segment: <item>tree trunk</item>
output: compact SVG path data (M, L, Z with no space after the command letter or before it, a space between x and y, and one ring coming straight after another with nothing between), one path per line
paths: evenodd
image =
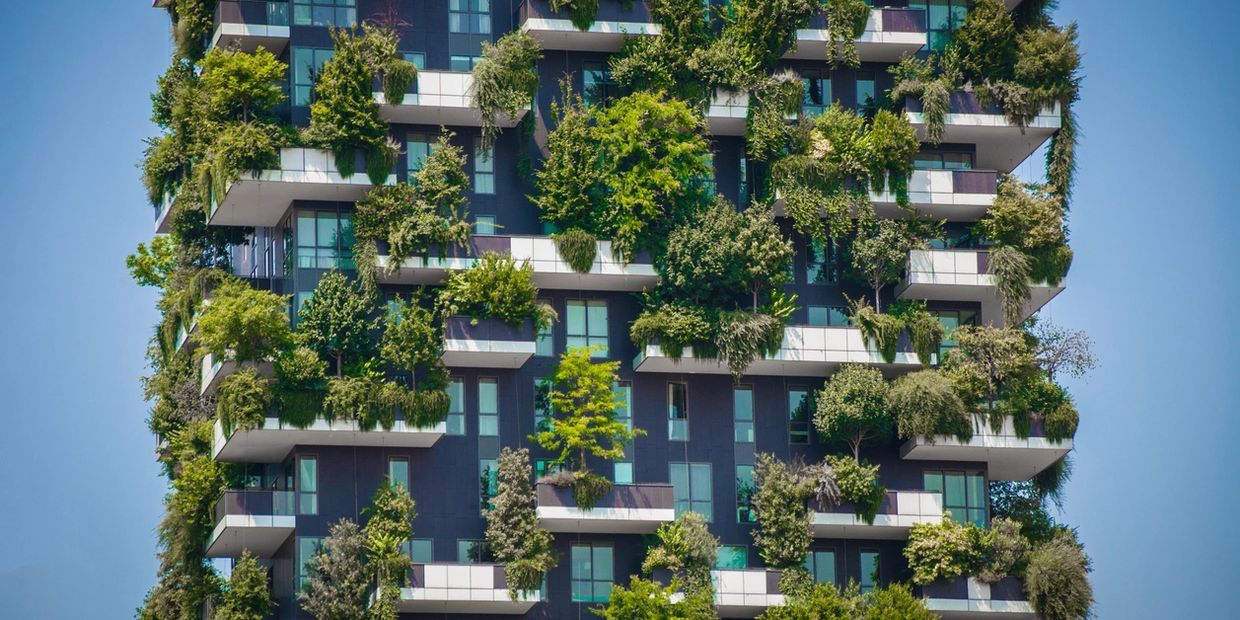
M338 352L335 354L336 362L336 374L337 378L342 377L342 354Z
M875 312L881 312L880 296L881 290L881 284L880 284L874 288Z

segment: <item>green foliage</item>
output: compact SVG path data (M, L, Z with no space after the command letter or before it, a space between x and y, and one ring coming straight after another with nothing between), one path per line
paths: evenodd
M861 300L857 300L852 303L850 321L860 330L866 346L877 348L884 361L892 364L896 358L899 336L904 327L902 322L894 315L877 312Z
M999 0L978 0L969 11L964 23L955 33L955 39L960 48L962 60L961 66L965 79L981 84L985 80L1002 80L1011 78L1017 58L1016 25L1004 3Z
M554 236L558 253L573 270L579 273L589 273L597 255L597 240L595 236L579 228L572 228Z
M906 584L894 583L885 587L874 590L868 598L863 599L863 620L935 620L941 616L929 610L924 599L914 596Z
M575 28L581 31L587 31L595 20L598 10L599 0L550 0L551 11L558 12L568 9L569 19Z
M800 110L804 87L800 76L790 69L777 73L748 89L749 101L746 129L746 144L748 156L756 161L770 161L785 153L792 135L792 130L787 121L788 114L797 114Z
M370 318L372 311L371 303L353 285L345 275L334 270L321 277L313 293L298 312L298 334L300 342L334 363L337 377L341 376L347 363L355 363L368 356L373 347L369 331L375 327L375 321Z
M1015 386L1020 386L1038 372L1034 362L1031 340L1024 332L1014 329L973 326L963 326L956 329L952 335L959 345L947 355L944 366L945 370L953 381L966 405L984 404L993 409L998 401L1010 394Z
M1073 254L1068 247L1062 200L1048 193L1044 186L1022 186L1016 178L1006 177L1000 183L995 204L977 224L975 232L1001 246L1010 246L1027 255L1029 278L1033 281L1056 285L1066 276Z
M675 600L677 589L673 586L662 587L657 583L644 579L632 577L627 588L619 585L612 587L606 607L590 609L593 613L607 620L643 620L648 619L671 620L710 620L716 617L713 606L713 600L709 593L687 594L683 599Z
M534 268L526 262L519 265L510 257L489 252L482 255L472 268L452 274L439 294L438 303L444 316L461 315L471 316L475 321L484 318L496 318L516 327L524 320L532 320L537 328L547 328L555 319L555 313L550 307L537 302L538 289L533 279Z
M795 46L797 29L807 28L810 19L822 6L815 0L740 0L728 4L722 12L724 25L717 46L734 50L734 54L741 60L739 64L747 69L746 73L754 74L774 66L785 53ZM864 0L833 0L827 4L828 20L832 15L832 4L864 4ZM849 12L847 24L847 34L851 33L855 20ZM862 17L861 24L862 31L866 20ZM865 6L864 11L868 18L869 9Z
M911 528L908 543L903 552L913 574L913 582L918 585L926 585L938 580L949 580L968 574L980 561L979 543L982 532L972 525L963 525L946 516L938 523L918 523Z
M827 61L835 65L842 63L853 68L860 67L860 59L856 46L856 39L864 33L866 24L870 14L870 4L864 0L824 0L822 4L823 10L826 15L829 37L827 43Z
M610 460L621 460L624 456L624 446L638 436L644 435L645 431L638 428L631 429L616 417L616 409L622 405L613 389L619 362L591 362L590 349L574 348L564 353L551 378L552 383L548 396L554 415L547 430L541 431L530 437L542 447L557 454L551 465L557 468L568 463L580 472L588 471L586 457L590 455Z
M727 365L735 381L739 382L750 364L766 355L773 355L778 352L782 344L784 335L784 322L768 314L738 310L720 312L715 326L713 343L716 357Z
M570 81L561 82L562 92L560 100L551 102L551 114L555 127L548 133L546 147L548 155L535 175L536 195L529 197L538 208L542 220L555 225L562 230L580 229L587 232L600 230L594 225L595 214L601 212L604 199L602 192L602 172L597 164L597 149L592 136L593 113L572 89Z
M912 162L913 156L920 150L920 143L914 129L905 117L881 108L874 114L865 137L867 149L867 171L871 189L876 192L889 191L895 195L898 203L904 207L908 208L908 193L907 180L913 169Z
M878 482L879 465L867 465L856 459L842 456L827 456L826 461L832 472L841 497L845 502L853 504L856 516L871 525L880 508L887 491Z
M972 417L957 393L955 387L947 376L936 370L923 370L900 377L893 382L887 397L887 404L896 421L899 436L904 439L921 438L932 444L938 435L951 435L964 442L971 439L973 430Z
M286 77L288 66L260 46L255 52L249 53L236 50L212 49L204 59L199 83L206 92L206 111L212 118L221 119L238 118L247 123L255 116L267 114L286 98L280 84Z
M146 244L139 243L134 254L130 254L126 259L126 266L131 276L139 286L151 286L163 288L177 267L179 250L175 240L169 235L156 235L150 242L149 248Z
M925 238L933 235L933 224L914 219L901 220L885 219L871 219L858 225L857 234L848 248L849 261L853 277L868 284L874 292L875 310L881 310L881 289L885 286L899 282L903 276L912 250L926 247Z
M893 303L889 308L889 314L901 323L903 328L909 331L914 349L923 367L927 367L931 365L934 355L938 353L944 334L944 328L942 322L934 315L927 311L925 302L918 300L901 300Z
M242 172L247 172L256 177L264 170L280 168L280 148L285 142L283 135L278 127L257 122L232 122L221 126L198 169L199 179L204 191L209 190L211 196L218 200L222 198L231 183L239 179Z
M487 545L497 561L505 565L510 596L515 599L520 593L537 591L541 586L544 576L556 563L551 534L538 523L536 493L530 482L532 473L527 449L514 450L505 446L498 455L497 492L484 510L487 525L485 532Z
M1093 592L1088 576L1091 569L1089 560L1081 546L1070 533L1061 532L1049 541L1035 548L1029 555L1024 584L1025 593L1039 615L1047 620L1082 620L1088 617L1093 600Z
M1021 534L1030 541L1035 544L1049 540L1064 527L1056 523L1049 513L1046 505L1048 497L1044 490L1031 482L992 481L988 489L992 523L1000 519L1008 519L1018 522L1021 526Z
M842 595L833 584L815 584L787 597L784 606L770 606L758 617L763 620L852 620L857 617L859 600L851 596Z
M941 142L949 109L951 93L962 85L964 80L961 67L963 63L958 45L950 45L940 54L933 53L924 58L907 55L897 64L890 67L889 71L893 76L895 84L890 93L891 101L898 106L902 106L907 96L917 97L921 100L923 121L926 127L927 140L935 146Z
M239 560L234 564L228 584L223 593L221 600L214 613L213 620L263 620L272 609L273 604L268 583L267 569L260 565L249 551L245 550Z
M888 386L879 369L860 364L845 364L830 377L822 390L817 394L815 410L813 416L815 427L826 440L850 445L855 460L860 460L860 448L865 442L890 436L894 422L887 403Z
M192 157L189 146L175 135L164 135L160 137L146 139L146 146L141 164L143 184L147 191L147 197L152 205L159 205L164 198L173 194L188 172Z
M571 487L575 506L582 510L591 510L605 495L611 491L613 485L611 481L605 477L588 471L576 471L571 473L572 482Z
M235 430L245 430L262 427L267 411L272 404L273 396L270 382L261 376L252 368L243 368L223 379L219 385L217 410L219 419L226 435L230 435Z
M201 57L205 49L205 45L214 24L215 0L174 0L163 4L168 8L173 27L173 38L176 44L175 57L183 58L193 61Z
M642 565L643 572L649 573L656 569L667 569L673 573L674 581L682 586L686 594L690 596L704 592L709 595L712 589L711 572L715 565L719 542L710 532L705 517L695 512L681 513L674 522L660 525L656 533L658 544L648 550Z
M788 464L767 453L757 454L754 472L754 489L751 499L754 515L757 525L752 534L760 555L767 566L787 571L801 567L813 539L810 528L811 512L807 502L816 495L821 504L831 504L839 499L832 471L824 467L806 467L798 461Z
M980 556L977 574L979 580L988 583L994 583L1010 575L1021 575L1024 571L1024 563L1031 546L1030 541L1021 534L1021 524L1013 519L997 518L992 520L990 529L979 537Z
M643 347L650 344L658 344L663 354L673 359L680 359L685 347L695 346L695 342L704 342L703 335L710 333L712 326L703 308L670 303L666 303L655 306L647 306L633 322L630 328L631 338L636 345Z
M316 618L339 620L365 620L369 589L371 584L371 572L364 562L368 541L356 523L343 518L329 526L329 533L307 567L307 578L298 596L301 608Z
M310 106L310 124L304 135L306 142L332 151L338 172L347 178L355 172L355 154L360 151L370 156L381 156L387 151L388 125L379 117L379 106L373 96L372 83L376 70L391 58L383 55L390 47L390 39L383 29L366 24L360 32L338 29L331 31L334 49L332 58L325 62L315 84L315 99Z
M379 426L390 430L394 425L396 408L406 403L412 393L397 383L383 380L376 376L336 376L328 379L326 396L323 402L324 412L329 419L356 421L362 430L369 430Z
M535 65L542 57L541 49L537 41L527 32L518 29L500 37L494 46L484 41L482 48L482 59L473 67L473 101L481 115L483 137L489 140L498 135L501 114L514 119L531 106L538 87L538 75Z
M401 105L407 93L417 77L417 68L414 64L399 57L395 57L388 60L382 70L382 86L385 103L389 105Z
M1010 326L1016 326L1022 323L1025 317L1025 306L1031 298L1031 266L1028 257L1017 248L1010 246L998 246L988 254L988 273L993 276L1006 324Z
M326 364L313 349L303 346L297 346L276 358L274 365L276 376L274 395L274 401L277 405L281 422L304 428L312 424L323 412L323 402L326 390Z
M231 279L223 282L213 290L210 304L203 307L198 323L197 339L203 349L219 359L231 358L239 363L267 360L286 348L291 339L286 308L287 298L270 292L257 290L240 280Z
M436 376L429 382L433 388L445 382L446 369L442 365L444 335L432 312L419 305L415 299L405 303L399 296L389 304L379 350L381 360L392 367L409 373L412 385L417 370L429 371Z
M370 565L381 588L393 591L404 584L412 560L402 551L403 544L413 537L412 524L417 515L414 501L406 488L401 484L388 481L377 489L372 497L371 505L363 510L369 516L363 531L366 541L366 550ZM395 613L390 613L391 620L395 620Z

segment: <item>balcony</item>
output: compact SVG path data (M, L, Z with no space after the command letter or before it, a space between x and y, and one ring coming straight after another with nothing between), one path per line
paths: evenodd
M779 585L781 575L780 571L761 569L746 569L744 570L715 570L711 572L715 593L715 603L716 611L720 617L731 618L753 618L771 606L782 606L785 601Z
M746 134L749 98L747 93L737 93L717 89L706 112L707 130L713 135L736 136L742 136Z
M854 507L850 505L835 507L830 512L816 511L812 514L811 527L815 538L837 538L880 540L902 540L907 538L911 526L923 523L939 523L943 517L942 494L935 492L911 491L888 491L872 524L868 524L854 513Z
M208 541L206 557L239 557L246 549L261 558L269 558L279 549L294 531L296 523L294 512L294 493L290 491L250 491L229 490L224 492L215 505L215 517L216 525Z
M518 327L514 327L498 319L488 318L473 321L470 317L454 316L445 320L446 334L442 359L445 365L452 368L468 367L475 368L520 368L536 351L536 336L532 321L526 321Z
M541 593L519 593L517 600L512 599L507 589L506 573L503 566L491 564L439 564L415 564L410 571L410 585L401 589L397 609L398 613L433 614L465 614L477 616L487 614L524 615L535 605L543 600Z
M980 620L987 619L1034 620L1038 617L1023 593L1022 583L1014 578L1006 578L994 584L986 584L971 577L963 577L948 581L941 581L922 587L922 594L926 600L927 607L945 620Z
M256 175L243 171L239 179L228 185L222 197L213 197L208 223L214 225L254 227L276 226L294 200L355 202L364 198L372 186L364 171L365 167L360 152L356 175L345 178L336 169L333 155L327 150L301 148L281 148L281 170L264 170ZM391 174L385 183L396 184L396 176Z
M908 183L909 205L921 215L934 219L942 219L952 221L974 221L981 218L993 205L997 195L998 173L994 171L974 170L930 170L918 169L910 174ZM905 217L908 213L898 204L894 194L887 191L880 193L870 191L869 196L876 213L882 217ZM785 216L785 204L777 189L773 210L776 216Z
M233 374L239 370L239 366L236 361L229 359L217 359L212 353L207 353L202 357L201 364L200 378L201 384L200 391L202 395L214 395L223 379ZM259 374L267 377L274 376L274 370L271 362L261 362L255 367Z
M521 28L535 38L543 49L576 51L619 52L625 37L644 35L656 36L661 34L661 25L653 23L644 1L625 2L614 0L601 0L595 20L586 30L579 30L571 23L567 11L552 11L548 0L524 0L518 10L517 20Z
M571 489L541 482L537 485L538 517L541 525L551 532L629 534L652 534L661 524L676 520L671 486L667 484L614 485L590 510L580 510L574 503Z
M909 267L905 280L896 288L896 296L901 299L922 299L940 301L959 301L980 302L982 306L982 316L987 323L996 323L1002 315L1000 302L994 277L988 273L988 251L973 249L956 249L952 250L914 250L910 252ZM1036 312L1064 290L1064 286L1051 286L1043 284L1034 284L1030 289L1030 298L1025 305L1021 318L1026 318Z
M220 0L216 5L214 20L215 26L210 43L211 47L226 49L233 47L248 53L254 52L260 46L278 57L282 54L288 44L290 32L289 25L289 3L257 0Z
M418 70L414 91L407 94L399 105L388 105L382 92L374 92L375 101L380 104L380 117L389 123L443 126L459 126L482 127L481 115L472 102L473 76L469 73L426 70ZM502 116L497 120L500 127L511 128L519 122L525 111L514 117Z
M1059 105L1046 108L1023 129L1009 122L996 104L983 108L973 92L956 92L951 94L942 139L943 143L976 144L975 164L980 168L1010 172L1025 160L1058 130L1061 124ZM920 99L916 97L907 97L905 103L906 115L923 141L927 140L927 130Z
M595 262L588 273L575 272L560 256L555 240L548 237L486 236L473 236L466 256L429 256L408 258L395 272L387 273L388 260L386 255L378 256L379 281L384 283L424 285L441 283L450 272L468 269L474 265L476 257L486 252L494 252L511 256L515 260L528 262L534 269L534 279L540 289L621 291L640 291L657 283L657 274L648 256L640 255L627 265L613 253L610 241L597 241Z
M994 431L989 422L979 415L974 415L974 433L971 440L963 442L952 436L936 436L932 444L919 437L906 441L901 449L901 458L908 460L987 462L988 479L1023 481L1031 478L1052 465L1069 452L1073 446L1073 439L1054 442L1046 438L1042 420L1036 415L1032 421L1029 437L1021 439L1015 432L1011 417L1005 418L999 431Z
M864 32L855 42L861 60L865 62L897 62L906 54L915 54L927 44L928 37L925 11L918 9L896 8L873 8ZM824 15L820 13L812 18L808 28L798 30L796 34L797 39L795 48L786 54L784 58L819 60L825 59L830 38Z
M167 234L172 232L172 228L173 222L170 216L175 199L175 194L172 192L166 192L163 196L160 202L156 207L155 222L155 234Z
M298 445L404 448L430 448L447 432L445 421L426 429L409 425L402 419L397 419L391 430L380 427L370 430L362 430L356 421L317 419L307 427L301 428L281 422L278 417L267 417L261 427L226 434L220 422L215 423L213 458L218 461L253 463L279 463Z
M850 327L790 326L785 328L783 345L776 355L753 361L745 373L749 375L823 377L843 363L865 363L891 370L911 370L921 367L906 334L901 337L895 362L887 364L876 349L866 347L859 329ZM685 349L680 360L668 357L657 344L647 344L634 360L634 371L641 372L707 374L730 374L727 365L715 359L694 359L691 347Z

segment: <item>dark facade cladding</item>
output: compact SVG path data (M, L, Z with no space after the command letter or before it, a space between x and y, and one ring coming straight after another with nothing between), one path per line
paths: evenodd
M621 384L630 386L632 425L646 430L626 456L632 467L619 482L672 483L672 464L692 464L686 505L710 509L710 530L726 546L744 546L746 567L761 568L744 510L738 511L738 479L762 452L814 462L840 450L822 444L809 421L791 415L797 397L821 388L825 377L747 376L738 385L726 374L670 374L634 371L640 351L629 338L629 325L641 310L636 296L630 292L543 289L541 294L561 316L551 331L551 344L517 368L450 368L459 386L447 433L430 448L298 445L279 463L252 463L251 487L293 491L287 499L230 500L223 512L258 514L286 501L296 527L269 559L279 619L307 618L296 603L299 566L307 543L327 535L329 524L343 518L364 521L363 509L393 469L407 463L409 488L417 504L414 536L420 562L451 563L466 560L468 541L482 541L485 523L480 510L484 461L496 458L502 446L529 447L535 461L552 457L534 444L536 383L549 375L567 345L566 321L570 303L584 301L605 308L607 359L618 361ZM552 101L560 96L560 78L569 76L575 91L583 90L587 73L605 67L609 53L547 49L538 65L540 81L532 136L506 129L493 144L493 173L477 166L478 127L452 126L453 142L465 150L470 178L491 173L494 193L471 193L468 208L472 219L493 222L497 237L475 236L475 249L503 246L502 236L546 235L536 207L526 198L534 189L519 171L518 161L545 147ZM543 0L484 0L416 1L356 0L354 19L363 20L395 6L400 18L400 51L416 56L420 69L449 72L462 56L476 56L479 39L491 40L518 27L526 16L553 16ZM294 201L278 227L257 229L250 244L234 248L233 271L279 293L304 297L332 267L351 269L346 240L320 232L355 209L352 202ZM791 324L843 326L846 300L873 293L840 277L843 267L831 247L815 247L781 219L781 228L796 245L793 282L785 288L799 299ZM598 604L571 602L571 546L590 543L612 547L614 582L624 585L639 569L649 537L638 534L555 533L559 564L547 576L544 599L525 615L534 618L593 617L587 609ZM909 580L900 540L832 539L814 539L812 551L834 551L834 579L840 584L869 578L861 559L877 552L879 583ZM986 480L987 462L901 460L901 441L892 440L863 450L862 457L881 466L880 483L892 491L925 491L927 472L956 472ZM806 76L823 76L829 83L829 99L857 109L859 90L879 95L894 86L885 63L863 62L859 69L831 68L824 61L786 60L781 64ZM290 65L290 102L286 112L295 125L306 126L309 114L305 101L297 98L299 63L333 46L327 26L302 24L287 12L288 40L279 58ZM739 205L747 172L743 136L710 136L717 192ZM220 2L216 20L254 25L281 19L266 2ZM409 143L438 136L438 126L392 124L389 135L405 146L394 168L400 182L409 179ZM982 303L929 299L928 309L961 324L997 320L982 314ZM450 5L473 7L490 22L489 35L449 33ZM956 170L952 175L958 193L994 193L995 171ZM449 325L449 338L504 340L533 338L527 331ZM642 1L624 9L614 0L601 0L597 20L636 21L649 19ZM686 440L669 439L669 393L684 388ZM924 32L927 18L920 11L891 11L891 32ZM949 154L971 162L976 146L946 143L923 149L923 155ZM753 421L736 419L734 407L737 387L750 389ZM947 223L950 247L970 247L969 222ZM926 596L968 598L962 582L938 585ZM983 112L973 97L953 97L952 112ZM1001 582L991 592L996 599L1021 597L1020 586ZM495 388L497 412L481 412L480 391ZM479 434L483 416L498 419L496 436ZM314 459L314 491L306 490L304 459ZM385 295L408 295L418 287L384 284ZM618 471L609 463L595 462L592 469L614 478ZM440 617L445 614L402 614L401 618ZM902 9L908 2L874 2ZM984 253L979 255L979 273L986 273ZM978 510L988 520L984 498ZM882 511L894 511L890 498ZM708 489L691 488L705 480Z

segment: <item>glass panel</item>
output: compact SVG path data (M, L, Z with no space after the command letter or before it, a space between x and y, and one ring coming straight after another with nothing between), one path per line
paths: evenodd
M965 478L962 473L945 473L945 505L950 507L955 506L966 507L966 493Z
M588 303L587 312L587 321L588 335L592 337L607 337L607 307L605 303L596 301Z
M608 546L599 546L593 548L593 579L611 581L613 578L612 548Z
M816 583L825 584L836 584L835 569L835 553L832 551L817 551L813 553L814 559L814 578Z
M753 473L754 467L751 465L736 465L737 502L737 521L743 523L755 521L751 504L754 487Z
M485 414L494 414L498 412L497 381L492 378L480 378L478 383L479 405L479 412Z
M633 464L628 462L618 462L614 464L614 483L618 485L629 485L633 484Z
M389 471L388 476L391 483L402 485L407 491L409 488L409 466L408 459L389 459Z
M317 461L315 457L301 457L298 459L299 467L299 490L302 492L308 492L312 493L317 491Z
M729 569L736 570L747 568L747 554L746 547L742 546L721 546L718 548L715 569L727 570Z
M672 382L668 387L669 401L668 399L669 440L686 441L687 435L686 385Z
M752 388L746 387L734 388L734 440L739 443L754 443L753 406Z
M410 551L409 556L414 564L428 564L433 562L433 541L429 539L415 539L410 541Z
M861 577L861 589L863 593L871 591L875 588L879 580L879 553L872 551L863 551L860 553Z
M446 433L456 435L463 435L465 431L464 400L463 391L463 382L459 379L453 379L448 388L448 392L450 399L450 409L446 427Z
M586 309L583 301L579 301L569 300L567 304L566 331L569 336L578 336L585 335L586 331Z
M923 474L924 490L928 492L943 492L943 482L942 475L936 472L927 472Z
M496 231L495 219L494 216L484 215L477 215L475 218L475 234L480 235L494 235Z

